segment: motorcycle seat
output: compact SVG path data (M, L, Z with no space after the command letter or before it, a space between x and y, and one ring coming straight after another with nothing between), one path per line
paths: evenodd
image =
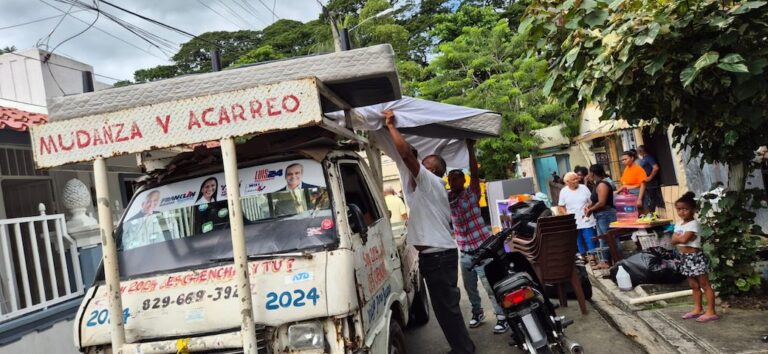
M497 283L493 285L493 289L495 294L500 297L507 293L525 286L530 286L534 285L530 275L526 273L522 272L518 272L510 275L506 277Z

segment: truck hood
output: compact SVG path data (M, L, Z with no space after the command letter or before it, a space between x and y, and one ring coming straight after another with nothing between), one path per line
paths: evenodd
M208 333L239 329L241 321L240 310L240 298L236 285L234 265L229 264L130 280L121 282L123 313L127 343L160 338L193 337ZM333 314L329 313L326 286L326 264L328 256L327 252L319 252L306 257L287 257L249 262L251 289L253 296L254 317L257 324L274 326L305 319L326 317ZM90 288L79 310L75 322L76 340L81 348L90 346L108 344L110 340L109 313L106 286L102 284Z

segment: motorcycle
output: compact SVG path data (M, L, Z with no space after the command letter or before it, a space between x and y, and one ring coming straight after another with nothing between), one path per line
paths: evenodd
M481 244L473 257L473 265L484 267L486 277L492 287L497 301L504 311L511 332L512 344L525 352L533 354L548 353L564 353L579 354L584 352L582 346L567 338L563 330L573 322L555 314L555 307L544 294L544 289L526 256L518 252L506 252L504 245L506 239L514 234L535 235L536 221L540 217L552 214L541 201L526 201L510 206L509 209L515 222L512 226L489 238Z

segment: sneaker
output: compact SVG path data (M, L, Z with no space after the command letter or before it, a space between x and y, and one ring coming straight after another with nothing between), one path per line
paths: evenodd
M508 324L506 320L497 320L497 322L495 326L494 325L493 333L496 334L501 334L506 332L509 328Z
M475 328L481 325L485 317L486 316L482 313L477 313L479 314L474 314L469 322L469 327L471 328Z

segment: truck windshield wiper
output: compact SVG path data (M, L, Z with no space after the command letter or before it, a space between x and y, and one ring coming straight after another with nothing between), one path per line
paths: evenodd
M260 259L282 257L293 257L312 258L312 254L307 251L298 251L296 252L289 252L268 254L250 255L247 257L249 260L254 259ZM232 257L223 257L219 258L211 258L210 261L215 262L229 261L233 261L235 259Z
M300 213L294 213L292 214L287 214L261 219L250 221L248 221L245 223L249 225L254 224L258 224L270 221L273 221L287 218L292 217L299 214Z

